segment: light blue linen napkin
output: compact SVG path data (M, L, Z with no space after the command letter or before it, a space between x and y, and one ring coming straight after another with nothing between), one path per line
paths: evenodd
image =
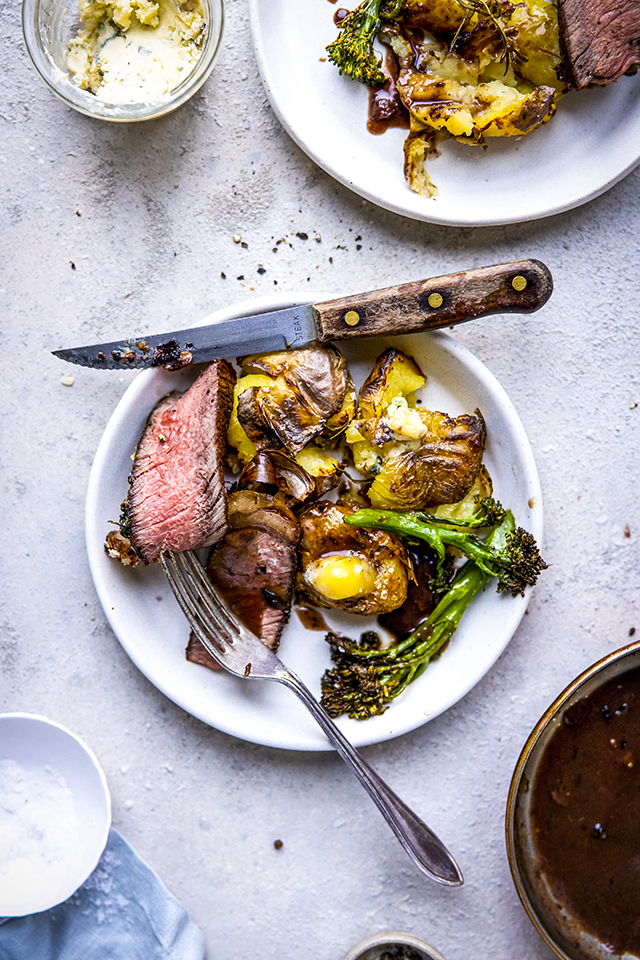
M185 909L169 892L156 874L136 853L123 837L112 827L107 845L97 867L82 887L64 903L47 911L25 917L0 919L0 960L204 960L204 943L202 933L189 919Z

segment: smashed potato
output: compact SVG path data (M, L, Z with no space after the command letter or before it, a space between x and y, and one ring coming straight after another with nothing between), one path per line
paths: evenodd
M410 130L405 145L405 176L411 188L423 196L434 196L437 192L426 171L424 165L439 138L451 137L468 144L483 144L487 138L520 136L529 133L548 121L555 113L557 100L565 92L556 5L546 0L405 0L397 21L384 24L379 38L392 49L398 62L397 92L410 117Z
M367 493L373 507L401 510L431 508L441 504L454 503L464 498L473 484L481 464L485 438L485 424L478 410L475 415L464 414L454 418L440 412L419 410L419 416L427 431L419 440L405 443L390 441L379 449L380 468Z
M366 493L373 507L402 510L429 508L462 500L472 487L481 466L486 430L480 413L455 417L414 406L414 391L424 384L425 378L413 360L393 348L382 354L360 392L358 415L346 430L345 438L350 445L355 466L361 473L374 478Z
M365 419L381 415L395 397L409 398L426 384L426 377L413 359L395 348L388 348L377 360L372 371L360 389L358 400L358 416Z
M352 416L355 405L352 382L345 359L335 347L316 343L303 348L287 350L264 355L242 358L240 362L244 374L237 382L228 440L243 463L248 463L259 449L281 448L293 456L326 431L332 434L344 429Z
M328 453L315 445L309 444L295 455L295 460L315 482L316 495L321 496L338 485L340 473L338 461Z
M297 593L321 607L333 607L364 615L373 615L392 611L400 607L406 598L409 572L409 563L405 547L395 535L344 525L343 518L358 509L357 505L338 504L323 499L305 509L299 517L302 529L300 563L296 584Z

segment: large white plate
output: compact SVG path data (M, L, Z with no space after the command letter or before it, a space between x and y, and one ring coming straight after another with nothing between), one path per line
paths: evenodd
M151 409L169 390L185 388L194 376L188 371L172 373L156 369L142 372L125 391L102 437L90 475L86 511L87 550L94 582L108 620L129 657L157 688L188 712L220 730L252 742L295 750L324 750L330 748L322 733L295 696L275 683L245 681L187 662L184 653L189 630L158 565L130 569L107 557L102 546L126 493L132 453ZM518 522L542 540L542 506L538 478L530 447L516 412L501 386L483 364L448 335L440 332L392 339L394 343L413 355L429 378L423 397L426 406L455 414L481 409L489 429L485 463L493 477L495 495L513 510ZM525 611L527 599L499 595L491 584L471 605L445 653L382 715L361 722L340 717L339 725L354 744L365 745L396 737L432 719L463 697L491 667L510 640ZM294 612L281 642L280 656L319 697L321 675L330 664L329 650L322 633L305 630ZM378 354L392 341L377 338L342 346L357 385L365 378ZM202 320L215 323L250 313L290 306L292 301L270 297L243 303ZM356 638L369 622L350 615L325 615L328 622Z
M410 191L403 178L403 142L407 131L392 129L380 136L370 135L366 128L368 92L364 86L340 75L332 64L321 61L327 44L338 34L331 18L336 8L325 0L249 0L252 31L258 63L267 94L278 118L293 139L324 170L358 194L387 209L415 219L451 225L485 225L527 221L571 209L603 193L629 173L640 160L640 77L626 77L604 89L569 93L559 104L557 114L546 126L523 138L493 139L484 150L453 142L443 144L441 156L428 164L428 170L440 192L438 197L424 199Z

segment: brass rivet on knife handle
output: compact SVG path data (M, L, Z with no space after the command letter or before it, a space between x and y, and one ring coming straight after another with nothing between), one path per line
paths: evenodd
M352 327L356 325L360 322L360 317L359 313L354 310L348 310L344 316L344 320L346 324Z
M412 333L451 326L477 318L502 313L532 313L546 303L553 291L553 280L549 270L541 261L530 259L470 270L316 304L312 307L319 341L338 340L354 337ZM353 326L346 318L353 314Z

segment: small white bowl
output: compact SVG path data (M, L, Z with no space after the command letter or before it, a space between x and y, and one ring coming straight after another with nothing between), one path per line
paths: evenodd
M111 821L111 804L106 778L93 752L76 736L63 726L40 716L21 713L0 714L0 917L22 916L46 910L68 899L94 870L106 845Z
M424 942L412 934L393 930L386 930L369 936L348 952L343 960L379 960L385 950L390 950L395 947L405 946L409 948L422 960L443 960L441 954Z

